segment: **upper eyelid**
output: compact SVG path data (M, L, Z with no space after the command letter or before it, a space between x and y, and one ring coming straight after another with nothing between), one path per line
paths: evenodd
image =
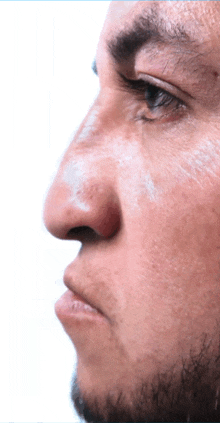
M118 73L120 79L120 83L122 83L125 87L137 92L138 91L142 92L145 87L146 90L147 85L149 85L150 84L146 82L142 79L136 80L138 79L129 79L122 74L120 73Z
M159 90L163 91L166 95L171 97L183 103L185 102L180 98L175 95L176 94L171 93L166 89L155 83L154 82L146 81L143 79L129 79L123 75L124 74L119 73L120 81L124 86L126 88L137 93L143 94L144 91L150 86L154 86L158 88L158 90Z
M171 98L175 101L179 102L179 104L183 106L187 109L192 112L194 109L194 105L191 100L196 100L192 95L176 86L163 80L161 80L151 75L144 74L140 73L138 75L140 79L135 80L126 78L124 75L119 72L117 72L119 78L119 82L123 89L123 83L125 89L127 88L131 92L133 91L137 95L139 95L142 100L147 101L143 98L144 88L144 83L147 90L147 86L151 85L155 86L165 94ZM135 81L139 84L140 82L140 86L136 89L135 85ZM142 92L141 89L141 82L142 84ZM126 86L126 80L128 85Z
M166 80L158 78L152 75L140 73L138 73L138 74L141 79L145 80L151 84L156 86L161 89L178 99L179 97L183 102L187 102L189 100L195 100L195 97L188 92L179 87L173 83L171 82L167 82Z

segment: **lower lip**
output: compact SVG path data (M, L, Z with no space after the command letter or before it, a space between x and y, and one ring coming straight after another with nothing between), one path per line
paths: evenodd
M93 308L87 303L77 294L74 294L71 290L67 290L62 296L55 304L55 311L57 316L59 320L63 323L70 320L85 320L87 319L91 321L102 320L106 320L104 316L97 310Z

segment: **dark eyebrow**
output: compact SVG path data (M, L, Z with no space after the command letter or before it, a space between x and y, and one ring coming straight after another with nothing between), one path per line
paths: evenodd
M107 46L111 56L118 64L133 59L138 50L145 44L172 44L178 46L192 47L196 42L192 39L191 39L185 28L180 24L173 23L164 18L160 17L157 8L152 8L145 11L140 15L135 18L130 28L122 30L112 39L107 41Z

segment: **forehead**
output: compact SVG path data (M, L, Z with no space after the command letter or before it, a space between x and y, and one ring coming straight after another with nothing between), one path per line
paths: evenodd
M105 39L110 40L116 36L122 31L128 31L132 26L132 24L138 17L143 16L145 17L152 16L157 20L158 25L166 25L167 30L171 29L175 31L175 27L182 28L195 39L202 43L209 42L219 44L220 31L219 29L220 7L220 1L128 1L124 2L118 1L112 1L109 8L102 34Z

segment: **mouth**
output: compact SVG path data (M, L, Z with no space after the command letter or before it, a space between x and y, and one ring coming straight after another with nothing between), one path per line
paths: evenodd
M100 330L104 323L104 326L111 324L109 317L103 311L101 307L101 299L98 294L96 289L92 282L83 276L82 268L77 266L79 266L75 260L74 267L72 264L65 269L63 280L64 284L68 289L55 304L55 312L57 316L67 333L71 333L71 339L76 339L76 333L81 337L84 331L92 327L96 331L98 323ZM81 335L77 330L81 327ZM80 276L80 280L83 282L79 282L79 274Z
M74 292L71 292L73 293L69 295L72 295L72 307L75 313L76 312L83 312L94 313L98 313L98 310L94 307L93 307L80 295Z
M58 318L64 326L70 324L74 324L74 321L88 321L107 320L107 318L96 304L94 298L94 301L89 298L78 290L74 285L73 281L68 278L64 274L64 283L68 289L58 300L55 305L55 312Z
M107 311L109 304L108 299L99 294L101 291L94 282L93 278L89 279L84 274L83 268L78 268L75 266L70 266L65 270L63 281L68 289L58 300L55 305L55 311L56 315L63 327L65 331L73 343L78 355L82 358L90 360L93 354L99 355L100 351L100 347L105 339L108 340L112 330L111 328L113 323L110 316L100 307L104 306ZM80 277L81 282L78 281Z
M107 323L107 318L99 310L90 304L80 295L68 289L55 304L55 312L58 318L64 327L68 332L70 328L74 331L74 327L80 323L84 325L84 324L99 323Z
M69 318L76 318L80 319L85 318L94 318L100 316L104 317L102 313L96 308L89 303L80 295L68 289L55 304L55 311L59 319L62 322Z
M71 292L67 295L69 295L69 299L71 299L72 305L73 310L80 312L80 311L96 313L104 314L97 304L95 299L91 299L85 292L83 292L82 288L78 288L72 279L65 275L64 273L64 279L63 279L65 286L69 289L67 290Z

